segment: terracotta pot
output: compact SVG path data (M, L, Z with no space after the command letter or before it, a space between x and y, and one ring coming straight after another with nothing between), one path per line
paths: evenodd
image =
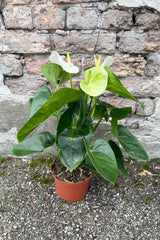
M53 177L55 181L56 192L60 198L65 200L69 202L74 202L79 201L84 198L88 190L89 183L93 175L93 173L85 180L80 182L74 183L70 183L62 181L55 177L53 171L52 171L54 163L52 163L51 166L51 172Z

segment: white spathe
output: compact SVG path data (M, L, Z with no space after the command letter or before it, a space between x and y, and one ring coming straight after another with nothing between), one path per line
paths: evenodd
M59 52L53 51L50 56L49 59L51 63L54 63L62 67L64 71L71 74L75 74L79 72L79 68L71 63L69 64L68 62L64 61L62 57L57 53Z

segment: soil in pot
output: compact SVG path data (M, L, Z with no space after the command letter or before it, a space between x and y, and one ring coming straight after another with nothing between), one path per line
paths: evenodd
M52 174L55 180L55 185L57 193L60 198L65 200L69 202L74 202L79 201L84 198L88 190L89 183L91 178L92 178L93 174L91 171L86 168L78 168L78 169L73 171L73 172L68 171L65 167L63 167L60 161L56 160L55 163L51 164L51 168Z
M75 170L71 172L65 167L62 164L59 160L56 160L52 168L52 170L56 178L60 179L61 181L75 183L83 181L87 179L92 173L92 171L85 167L80 167Z

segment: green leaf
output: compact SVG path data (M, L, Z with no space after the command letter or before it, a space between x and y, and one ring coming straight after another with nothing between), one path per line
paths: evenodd
M69 79L69 74L66 72L62 70L64 69L60 66L54 63L50 63L48 64L42 65L41 67L41 71L45 78L52 84L58 86L68 81Z
M118 134L117 130L118 124L117 120L113 119L111 120L112 132L118 139Z
M106 111L106 110L105 106L101 105L96 105L94 113L94 119L98 120L103 118L105 115L106 114L107 116Z
M81 97L78 101L74 102L68 104L68 107L72 109L71 110L73 114L73 116L72 116L76 121L76 126L80 126L84 121L85 117L85 101L83 96L81 96Z
M81 81L80 84L81 89L90 96L94 96L95 97L101 95L105 90L107 86L108 79L108 75L104 68L100 67L94 67L84 72L84 76L85 80Z
M34 115L34 113L36 113L40 108L52 95L52 91L50 87L48 86L42 86L36 93L34 97L34 99L33 97L31 101L31 98L29 101L31 106L30 117Z
M119 108L107 103L108 102L104 102L100 100L98 100L98 104L106 108L106 112L107 110L110 111L110 116L115 119L118 120L124 119L125 118L132 113L132 108L130 107Z
M115 74L111 72L110 68L107 66L104 67L104 68L108 74L108 82L106 90L111 91L109 92L115 93L119 95L132 100L138 103L144 108L142 103L141 103L129 93L129 91L125 88L121 82Z
M115 155L118 167L119 172L123 175L126 176L128 176L128 172L124 165L124 159L120 148L119 147L114 141L110 140L109 143Z
M129 114L130 116L132 112L132 108L131 107L119 108L115 108L117 107L111 109L113 110L110 111L110 115L113 119L120 120L126 118Z
M86 117L82 125L80 126L73 126L71 122L72 121L72 117L68 116L71 114L71 110L72 109L68 110L66 114L64 113L63 117L61 117L65 119L63 121L59 121L60 126L58 126L58 129L57 144L60 150L60 158L65 167L72 171L81 163L84 157L85 153L86 153L84 144L83 139L84 135L89 145L92 140L93 136L93 130L92 132L93 125L92 121L89 116ZM66 124L64 125L63 126L60 124Z
M29 106L32 107L32 102L33 104L34 97L33 97L29 99Z
M54 113L70 102L73 102L77 100L81 97L81 92L77 90L68 88L61 88L54 93L42 106L24 125L19 131L17 135L17 138L19 142L21 142L38 126L43 122L53 115Z
M83 166L84 166L95 172L97 172L97 171L93 165L89 157L87 156L83 164Z
M52 133L47 131L43 131L33 136L32 137L25 140L21 143L16 145L12 148L13 153L17 156L24 156L36 153L41 152L46 148L53 145L55 141L55 135Z
M149 161L148 155L147 154L143 147L136 137L131 134L131 132L121 125L118 125L118 139L122 146L129 156L134 158L135 159L141 160L145 160Z
M116 181L118 172L116 159L113 151L109 144L109 143L102 139L99 139L95 141L94 145L92 150L90 150L88 144L86 140L84 139L86 150L91 161L93 165L97 171L103 178L112 183L115 183Z

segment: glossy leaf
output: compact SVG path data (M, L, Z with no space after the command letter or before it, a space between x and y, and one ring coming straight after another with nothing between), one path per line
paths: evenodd
M121 125L118 125L118 139L122 146L129 156L133 157L134 159L143 160L149 160L147 154L142 145L138 140L131 132Z
M118 120L119 120L126 118L129 114L130 116L132 112L132 108L131 107L119 108L115 108L117 107L113 108L112 109L110 112L110 116L115 119Z
M64 71L62 67L54 63L50 63L48 64L42 65L41 67L41 71L44 76L51 84L59 86L60 85L68 81L69 79L69 75L68 73Z
M23 141L33 130L43 122L53 115L53 114L65 105L71 102L77 101L81 96L81 92L77 90L68 88L61 88L54 93L42 106L24 125L19 131L17 135L17 138L19 142Z
M83 164L83 166L84 166L95 172L97 172L97 171L93 165L89 157L87 156Z
M83 141L83 137L85 137L86 138L89 145L92 140L93 136L92 126L92 122L88 115L82 125L78 127L71 125L71 121L69 125L69 120L72 120L69 115L71 109L65 114L64 115L64 119L66 119L66 123L63 121L66 127L62 126L62 127L57 130L59 130L57 138L57 144L60 150L60 158L63 164L71 171L73 171L82 161L84 157L86 151L85 150L84 142ZM67 113L68 115L68 117L67 118ZM60 124L62 123L61 121Z
M106 113L106 109L105 106L100 105L96 105L94 113L94 119L98 120L103 118Z
M44 76L50 83L54 85L58 85L58 82L57 81L60 75L60 73L64 70L58 65L53 63L49 63L49 64L42 65L41 67L41 71Z
M52 133L47 131L43 131L25 140L21 143L16 145L12 148L12 150L15 156L24 156L36 153L41 152L46 148L52 146L54 144L55 140L55 135Z
M76 121L76 126L80 126L83 122L85 117L85 103L84 96L81 96L81 97L78 101L74 102L68 104L68 107L71 108L73 113L73 117Z
M118 170L122 175L127 176L128 176L128 172L124 165L124 159L120 148L119 147L114 141L110 140L109 143L115 155L117 163L118 169Z
M118 171L116 159L113 151L109 144L109 143L102 139L100 139L96 140L93 146L93 148L91 151L89 148L87 141L84 139L86 150L91 161L93 165L97 171L103 178L112 183L115 183L117 178Z
M124 119L125 118L132 113L132 108L130 107L119 108L107 103L108 102L104 102L100 100L98 100L98 104L105 107L106 109L106 110L110 111L110 116L115 119L118 120Z
M52 95L52 91L50 87L48 86L42 86L36 93L33 99L32 97L32 101L30 98L31 111L30 112L30 117L36 113L40 108Z
M108 74L108 82L106 90L111 91L109 92L115 93L119 95L132 100L138 103L143 107L142 103L141 103L129 93L129 91L125 88L121 82L115 74L111 72L110 68L108 66L104 66L106 67L104 68Z
M97 96L101 95L105 90L107 86L108 79L108 75L104 68L100 67L94 67L84 72L84 76L85 80L81 81L80 84L81 89L90 96L96 97Z

